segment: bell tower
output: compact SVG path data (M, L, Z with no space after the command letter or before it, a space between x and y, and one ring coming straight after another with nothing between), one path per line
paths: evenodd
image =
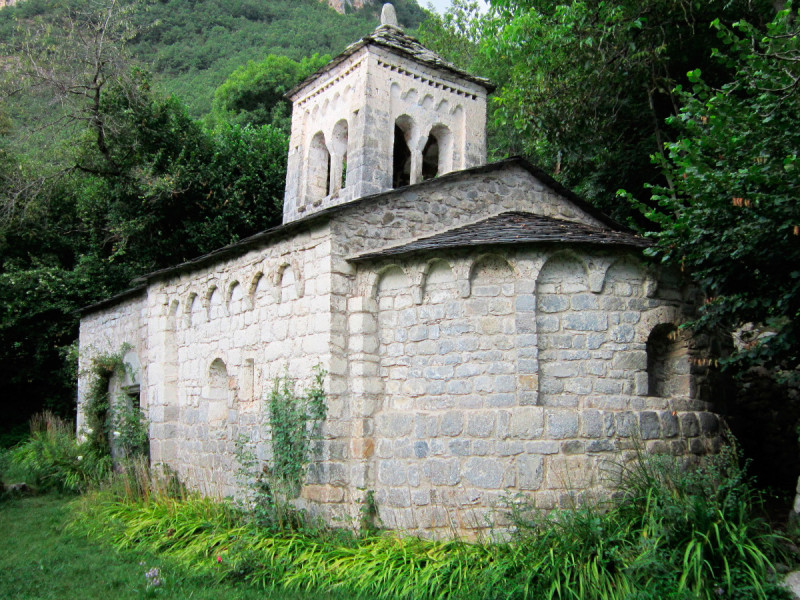
M470 75L449 64L399 29L393 5L383 6L381 25L370 35L350 46L327 65L287 94L293 105L292 121L283 222L288 223L318 211L366 196L417 183L450 172L484 164L486 151L486 97L494 88L488 80Z

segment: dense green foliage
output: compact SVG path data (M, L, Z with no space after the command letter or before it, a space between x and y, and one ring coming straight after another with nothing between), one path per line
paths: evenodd
M247 2L175 1L159 2L112 1L88 5L79 1L30 0L0 11L0 53L17 58L0 76L3 99L0 122L0 374L7 386L0 412L5 423L22 422L43 406L68 415L74 408L76 309L124 290L135 276L190 259L279 223L285 175L289 110L281 95L324 62L324 58L305 58L313 54L337 52L375 27L380 4L349 15L340 15L318 0ZM401 21L414 28L425 15L413 0L402 0L397 6ZM212 96L216 98L208 128L194 118L210 109ZM184 98L163 95L165 91L179 92Z
M375 28L382 2L345 16L340 15L319 0L229 0L222 2L211 0L178 0L148 1L122 0L121 5L132 5L130 46L133 57L154 72L157 85L166 92L178 95L187 105L192 115L198 118L209 111L214 90L234 70L250 61L262 61L269 55L283 56L299 61L314 54L336 54ZM49 19L80 2L55 2L51 0L27 0L0 12L0 39L13 38L17 20ZM415 29L426 16L415 0L395 0L399 21L410 29Z
M104 494L87 497L75 523L78 530L108 540L117 548L142 550L175 560L196 574L213 574L228 580L243 580L260 587L276 586L290 590L341 590L365 597L402 599L481 598L619 599L630 598L686 599L691 598L788 598L775 582L772 561L780 556L781 539L751 514L756 500L730 452L724 452L703 466L688 469L674 458L642 456L628 468L621 490L625 500L606 509L579 508L557 512L546 518L517 505L512 520L518 527L510 542L434 541L373 534L359 537L309 528L280 531L261 529L228 505L191 495L176 498L150 493L146 498Z
M291 126L291 103L283 96L293 87L330 61L330 55L314 55L297 62L284 56L270 55L260 62L251 61L235 70L215 91L210 116L211 123L235 123L243 125L251 124L257 126L271 124L282 129L288 134Z
M99 451L88 441L82 442L76 439L74 429L71 423L61 419L50 413L44 413L31 420L31 437L8 452L6 470L2 478L11 483L23 483L40 492L52 491L73 493L86 491L91 487L96 487L111 474L111 456L106 452Z
M697 325L709 329L731 329L751 321L776 334L762 339L743 338L746 349L736 358L794 371L800 363L800 207L798 203L800 131L795 120L800 108L800 32L795 9L785 9L764 32L742 20L732 29L718 22L714 24L723 41L715 57L733 74L722 85L714 86L700 69L690 72L691 84L677 90L683 109L671 122L680 135L668 148L668 158L658 161L674 185L656 189L657 209L645 212L657 224L655 253L668 264L679 265L704 287L708 300L702 309Z
M658 168L650 163L650 155L664 153L664 146L674 135L664 120L680 110L680 99L672 92L675 85L686 81L686 72L700 67L714 82L731 74L730 67L711 60L711 49L717 45L716 31L709 27L716 18L728 24L743 17L763 26L775 13L771 1L627 0L604 1L492 0L489 15L479 16L462 0L448 16L428 22L422 27L423 40L451 60L491 78L500 87L491 104L490 134L494 155L523 154L611 215L624 220L635 214L627 203L615 200L615 192L622 187L640 199L650 198L645 185L655 182L667 183Z

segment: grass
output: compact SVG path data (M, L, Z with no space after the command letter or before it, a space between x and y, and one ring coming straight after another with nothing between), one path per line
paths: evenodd
M119 551L64 529L71 516L70 497L47 495L9 500L0 504L0 598L12 600L79 600L106 598L121 600L150 598L208 600L265 600L340 600L338 595L268 590L227 582L219 582L214 577L190 574L170 562L148 553ZM148 589L145 573L155 567L160 570L162 585Z

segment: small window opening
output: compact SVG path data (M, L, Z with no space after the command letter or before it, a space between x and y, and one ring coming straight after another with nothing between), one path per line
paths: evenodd
M344 189L346 187L347 167L347 154L345 153L343 157L342 165L341 180L341 185L340 189Z
M393 178L393 187L397 188L410 185L411 179L411 152L406 141L405 132L396 124L394 134Z
M123 389L125 395L130 407L137 411L141 409L141 402L140 385L135 385L133 386L128 386Z
M329 152L326 157L327 158L326 179L325 192L324 196L330 195L331 191L331 171L332 163L331 158Z
M648 395L658 397L680 397L689 395L689 382L690 374L688 345L681 337L677 328L672 324L662 324L655 327L651 332L646 345L647 357Z
M434 135L430 135L423 150L422 159L422 180L424 181L434 178L438 175L439 165L439 144L437 139Z

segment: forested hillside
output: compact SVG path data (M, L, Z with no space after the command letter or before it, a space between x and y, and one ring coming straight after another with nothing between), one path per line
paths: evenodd
M251 60L259 61L271 54L288 57L297 61L314 54L335 54L376 27L382 2L342 16L320 0L172 0L137 2L123 0L123 4L131 4L130 18L131 28L127 45L133 57L154 74L154 80L164 91L178 95L194 116L201 116L209 110L214 89L235 69ZM20 20L52 19L72 4L47 0L25 0L16 7L0 11L0 40L14 38ZM399 20L404 27L415 30L426 16L415 0L395 0Z
M47 406L67 415L74 410L76 309L124 290L134 276L191 258L280 223L290 110L282 95L334 55L378 25L379 4L343 16L317 0L168 0L163 2L27 0L0 12L0 93L0 377L4 382L0 423L24 423L32 412ZM426 15L413 0L396 1L400 20L413 29Z

